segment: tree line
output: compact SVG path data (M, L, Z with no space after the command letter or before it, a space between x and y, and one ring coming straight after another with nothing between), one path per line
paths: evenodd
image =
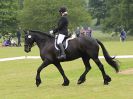
M90 26L91 22L93 19L97 19L95 26L100 26L103 31L113 31L117 32L122 28L123 28L130 33L129 34L133 35L133 17L133 1L131 0L1 0L0 3L0 33L3 34L9 33L9 32L13 33L20 27L23 29L31 29L44 31L48 31L56 27L59 16L59 15L58 11L61 6L66 6L68 9L68 15L70 23L69 28L71 30L77 27L78 26Z
M133 35L133 0L89 0L89 4L88 8L90 13L91 13L92 17L97 19L97 21L95 25L101 25L102 30L107 31L113 31L117 32L121 30L123 27L129 34Z
M18 21L16 17L17 15L18 5L16 1L14 0L0 0L0 33L4 34L12 32L14 32L17 27L17 25Z

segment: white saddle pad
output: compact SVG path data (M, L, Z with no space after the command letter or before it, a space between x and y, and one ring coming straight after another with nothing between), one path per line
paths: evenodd
M65 42L65 48L66 50L68 46L68 42L73 39L77 37L76 36L74 33L71 37L66 39ZM56 49L59 50L59 48L58 48L56 43L57 41L57 36L54 37L56 37L55 40L55 44L54 44Z

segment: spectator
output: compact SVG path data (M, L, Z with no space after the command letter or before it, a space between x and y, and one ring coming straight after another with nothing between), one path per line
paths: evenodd
M10 46L11 44L10 40L8 39L9 40L4 40L3 44L1 45L4 46Z
M17 31L17 33L18 45L17 44L18 47L21 46L21 33L19 28Z
M16 42L12 37L11 42L11 46L17 46L17 43Z
M80 33L80 28L78 26L77 29L75 31L77 37L79 37Z
M124 29L122 29L122 31L120 33L120 41L124 42L126 38L126 33Z
M0 33L0 38L1 40L2 36Z
M80 34L80 36L86 36L86 32L84 28L85 27L81 27Z
M90 27L89 26L86 30L85 28L86 34L86 36L92 37L92 31Z

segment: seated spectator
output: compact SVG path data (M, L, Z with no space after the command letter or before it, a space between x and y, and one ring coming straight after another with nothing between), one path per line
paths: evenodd
M10 46L11 44L10 40L4 40L3 44L1 45L4 46Z
M12 37L11 42L11 46L17 46L17 43Z

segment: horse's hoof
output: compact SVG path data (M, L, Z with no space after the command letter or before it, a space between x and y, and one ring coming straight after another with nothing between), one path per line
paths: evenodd
M107 74L104 80L104 85L108 85L109 83L110 81L111 83L111 76L110 78Z
M78 80L77 84L81 84L85 82L87 80L85 79L81 80Z
M69 81L67 81L63 83L62 86L69 86Z
M107 74L105 79L107 82L111 82L111 76L110 78Z
M62 86L69 86L69 84L67 84L63 83Z
M109 85L109 82L104 81L104 85Z
M36 80L36 85L38 88L41 83L41 80Z
M111 82L111 78L109 76L108 81L109 82Z

